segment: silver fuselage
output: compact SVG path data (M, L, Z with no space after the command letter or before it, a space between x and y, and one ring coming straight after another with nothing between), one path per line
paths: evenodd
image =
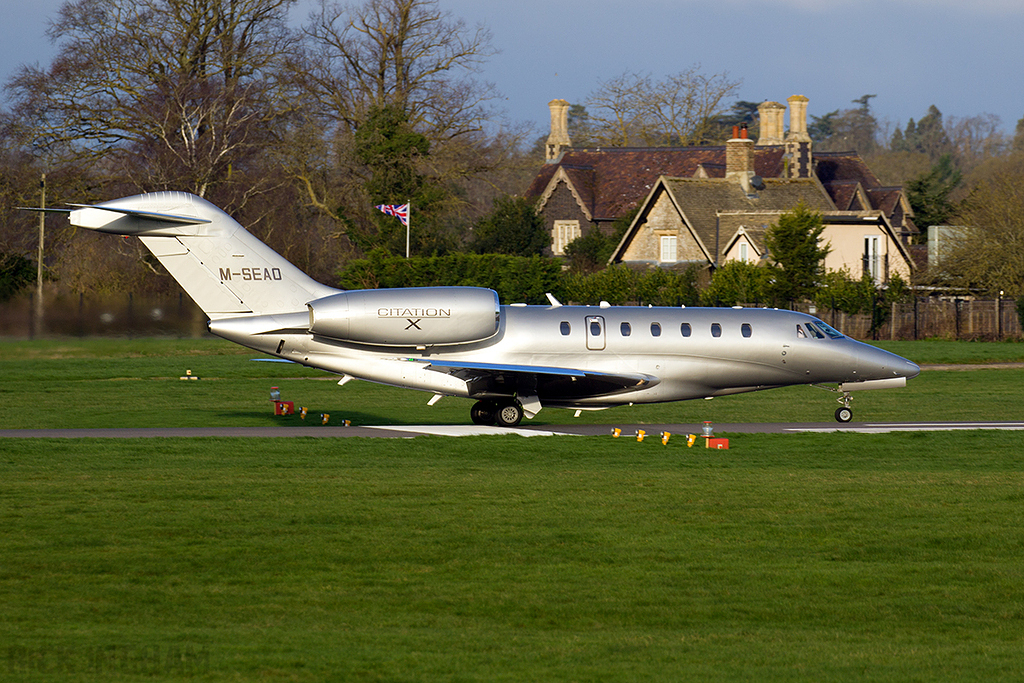
M369 381L457 396L480 397L495 392L475 390L463 379L431 370L420 359L530 367L566 367L600 373L627 373L647 376L651 380L642 387L628 390L617 388L591 395L573 390L571 378L552 385L542 385L537 392L545 406L594 408L631 403L650 403L727 395L789 385L860 382L914 377L920 372L917 365L894 354L851 339L813 336L808 325L817 319L802 313L774 309L559 306L511 306L501 306L498 332L484 341L460 345L420 347L358 344L317 337L301 329L309 324L305 313L212 321L210 331L227 339L308 366ZM683 325L689 325L689 337L683 334Z

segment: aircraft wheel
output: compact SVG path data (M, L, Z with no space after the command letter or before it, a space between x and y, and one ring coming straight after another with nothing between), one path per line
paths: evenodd
M471 409L471 419L474 424L481 425L494 425L497 412L497 405L489 401L477 401Z
M515 427L521 422L523 415L523 410L521 405L516 401L499 405L496 414L496 422L499 426L508 427Z
M853 416L852 409L844 406L839 408L835 412L835 418L838 422L843 423L847 423L851 421Z

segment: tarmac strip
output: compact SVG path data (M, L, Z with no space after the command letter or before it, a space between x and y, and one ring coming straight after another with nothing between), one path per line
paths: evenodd
M204 437L227 438L283 438L287 437L332 438L358 437L371 438L412 438L422 435L455 436L504 435L534 436L611 435L618 428L622 438L634 438L641 429L651 438L667 431L674 435L703 433L704 424L540 425L533 427L527 424L514 428L468 425L427 425L280 427L145 428L43 429L0 429L0 438L191 438ZM1024 422L994 422L857 423L724 423L711 425L715 434L772 433L829 432L874 433L929 431L992 430L1024 431Z

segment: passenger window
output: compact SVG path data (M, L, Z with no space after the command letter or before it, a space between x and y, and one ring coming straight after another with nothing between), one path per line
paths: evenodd
M571 329L569 322L563 320L560 325L560 330L562 335L567 337L570 333Z
M631 325L627 322L623 322L620 326L620 330L622 337L626 337L630 336L631 332Z
M681 333L683 337L690 337L692 332L690 323L681 323Z
M752 329L750 324L745 323L741 325L741 333L744 338L750 338L752 335Z
M721 337L722 333L722 326L718 323L713 323L711 326L711 330L712 336L716 338Z
M660 337L662 329L660 324L656 322L651 323L651 333L653 337Z
M597 321L591 321L590 326L590 334L593 336L601 336L601 323Z

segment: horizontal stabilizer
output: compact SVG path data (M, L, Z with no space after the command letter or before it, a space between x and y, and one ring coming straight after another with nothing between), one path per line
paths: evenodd
M79 209L94 209L112 212L135 217L161 222L176 224L201 224L210 223L210 220L193 216L189 216L147 211L123 207L94 205L76 204L72 203L70 205Z
M32 207L16 207L16 209L21 210L38 212L45 213L60 213L65 214L70 213L73 209L65 208L54 208Z

